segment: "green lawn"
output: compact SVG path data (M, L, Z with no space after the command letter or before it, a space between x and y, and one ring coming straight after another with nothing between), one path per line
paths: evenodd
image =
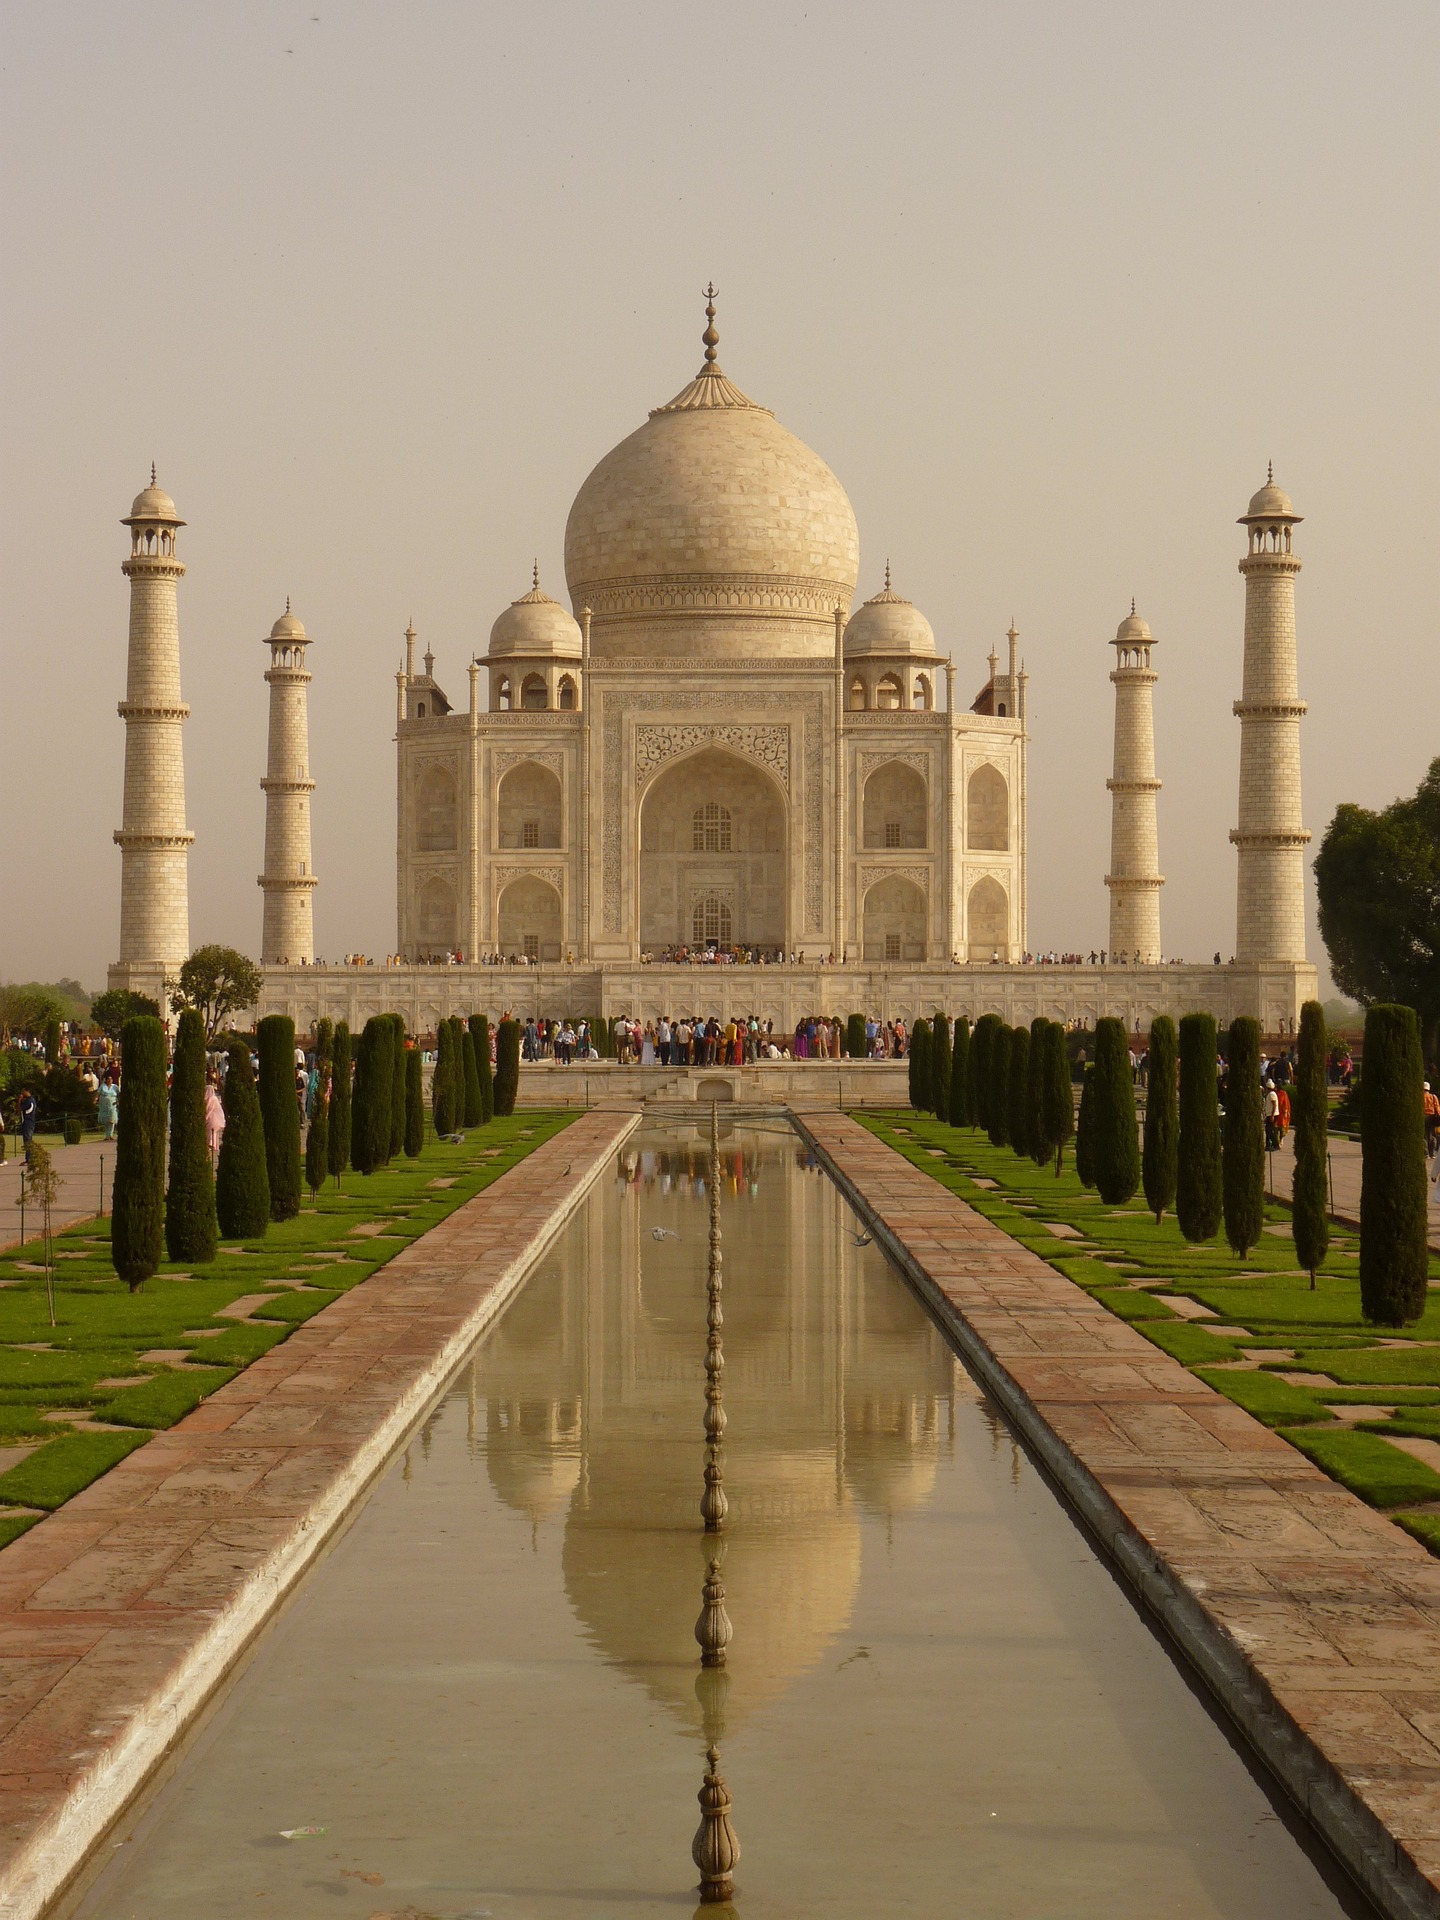
M56 1237L55 1326L50 1327L38 1242L0 1254L0 1445L44 1444L0 1476L0 1547L79 1491L129 1452L188 1413L210 1393L493 1181L575 1118L575 1112L524 1112L473 1131L458 1147L428 1139L417 1161L401 1158L370 1176L347 1173L343 1194L328 1182L317 1203L257 1241L225 1243L209 1268L167 1264L134 1296L118 1281L110 1264L108 1222L83 1222ZM271 1297L239 1320L221 1313L241 1297L270 1291ZM384 1222L382 1235L355 1231Z
M1433 1293L1421 1321L1405 1330L1367 1327L1360 1309L1355 1231L1332 1225L1331 1249L1314 1289L1295 1261L1286 1207L1267 1206L1265 1234L1240 1261L1221 1238L1198 1246L1186 1242L1171 1217L1157 1226L1140 1196L1116 1210L1080 1186L1069 1154L1060 1177L1009 1150L993 1148L983 1134L909 1112L862 1111L851 1116L921 1169L1043 1258L1158 1346L1300 1449L1321 1467L1440 1554L1440 1475L1385 1438L1387 1434L1440 1440L1440 1292ZM1358 1431L1341 1425L1332 1409L1349 1405L1374 1406L1377 1415ZM1195 1301L1222 1331L1176 1315L1176 1299ZM1285 1374L1320 1376L1335 1386L1296 1383ZM1054 1234L1054 1223L1071 1227L1079 1238ZM1440 1282L1440 1263L1431 1257L1431 1283ZM1394 1512L1433 1503L1436 1511ZM1259 1362L1241 1365L1253 1349Z

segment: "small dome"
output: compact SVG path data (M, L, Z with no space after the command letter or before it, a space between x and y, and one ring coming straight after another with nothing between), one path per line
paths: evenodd
M1147 623L1135 613L1132 602L1132 612L1120 623L1115 636L1116 643L1125 644L1152 643L1152 635Z
M902 654L934 657L937 650L932 626L916 606L892 590L888 564L884 589L860 607L845 626L844 648L845 654Z
M155 470L152 465L152 479L150 484L135 497L130 514L122 523L127 525L137 522L162 522L177 526L186 524L178 516L173 499L155 481Z
M582 637L577 623L567 611L539 588L537 565L532 591L514 602L498 618L492 627L489 644L489 657L494 658L542 654L578 657L582 650Z
M1290 497L1273 482L1273 465L1267 472L1267 483L1252 496L1245 514L1240 517L1240 524L1265 519L1279 519L1298 521L1301 517L1294 512Z
M302 623L290 610L290 604L287 598L286 610L276 621L271 629L270 638L271 642L306 642L307 636Z

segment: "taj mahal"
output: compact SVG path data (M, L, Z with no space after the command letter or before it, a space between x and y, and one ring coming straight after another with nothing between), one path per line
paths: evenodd
M1306 952L1297 675L1291 501L1270 477L1243 513L1245 587L1235 929L1228 965L1165 963L1153 717L1158 642L1132 605L1111 642L1115 724L1109 865L1096 864L1110 901L1106 964L1027 965L1027 677L1014 624L985 662L958 663L886 567L862 600L858 524L843 486L823 460L721 371L711 288L699 372L596 464L573 500L564 535L565 605L539 578L494 619L486 654L446 667L409 626L396 682L396 953L389 965L316 965L308 720L310 636L289 603L268 637L269 754L265 773L261 1012L287 1012L300 1024L397 1010L417 1032L453 1012L541 1011L652 1017L687 1006L774 1019L861 1011L910 1020L933 1011L1090 1021L1113 1013L1142 1028L1158 1011L1256 1015L1269 1032L1286 1029L1317 985ZM190 951L177 588L181 518L153 475L129 514L131 608L123 817L120 951L109 982L155 993Z

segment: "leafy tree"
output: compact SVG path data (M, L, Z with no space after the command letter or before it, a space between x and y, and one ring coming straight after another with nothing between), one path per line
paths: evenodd
M513 1113L518 1092L520 1057L520 1028L517 1021L509 1017L502 1019L497 1035L497 1052L494 1088L494 1112L497 1117L508 1117Z
M1400 798L1378 813L1350 804L1340 806L1324 836L1315 863L1320 927L1337 987L1366 1005L1394 1001L1413 1007L1421 1023L1425 1057L1434 1059L1440 1046L1440 758L1434 759L1413 796Z
M236 1038L228 1045L228 1066L222 1094L225 1123L217 1165L216 1204L220 1231L226 1239L254 1239L265 1235L270 1219L270 1198L264 1134L249 1044Z
M214 1179L208 1144L206 1120L206 1048L201 1017L191 1008L180 1014L171 1069L169 1167L165 1207L165 1242L171 1261L203 1265L215 1260L218 1242Z
M386 1158L387 1163L404 1150L407 1102L406 1030L403 1017L398 1012L387 1016L390 1028L391 1072L389 1111L389 1129Z
M1197 1011L1183 1016L1179 1024L1179 1129L1177 1171L1176 1218L1186 1240L1197 1243L1213 1240L1223 1218L1222 1158L1217 1073L1217 1029L1212 1015Z
M931 1109L937 1117L948 1122L952 1068L952 1049L950 1025L947 1014L941 1011L936 1014L932 1027L931 1054Z
M1093 1189L1096 1185L1094 1162L1094 1064L1083 1067L1075 1137L1075 1160L1077 1176L1085 1189Z
M1073 1085L1065 1030L1059 1023L1051 1021L1046 1028L1042 1102L1045 1137L1054 1153L1056 1177L1061 1172L1065 1142L1071 1138L1075 1127Z
M918 1112L932 1111L932 1038L929 1021L922 1017L916 1019L911 1030L908 1053L908 1092L911 1107Z
M855 1059L864 1059L868 1057L868 1053L865 1029L866 1023L864 1014L852 1013L848 1016L844 1045L846 1056Z
M322 1019L317 1023L315 1051L317 1079L314 1104L305 1141L305 1179L313 1197L324 1187L329 1169L329 1121L333 1042L333 1027L330 1019Z
M1292 1196L1292 1231L1298 1262L1309 1272L1312 1291L1316 1286L1316 1272L1327 1256L1329 1245L1329 1221L1327 1209L1328 1101L1326 1070L1327 1035L1323 1007L1312 999L1302 1005L1295 1076L1290 1091L1294 1132L1294 1166Z
M263 984L260 968L236 949L218 944L206 944L196 949L181 967L170 994L170 1010L176 1013L193 1006L203 1017L207 1042L213 1039L233 1013L252 1007L258 1002Z
M42 1034L42 1042L47 1063L53 1067L59 1064L61 1049L61 1023L57 1015L46 1019Z
M133 1294L158 1268L163 1252L166 1107L166 1054L164 1030L158 1018L138 1015L127 1021L122 1032L122 1063L112 1210L111 1245L113 1266Z
M432 1108L435 1131L443 1139L455 1131L456 1085L454 1053L454 1031L448 1019L437 1023L437 1040L436 1057L432 1077Z
M40 1037L51 1024L66 1016L59 997L52 989L36 983L0 985L0 1041L7 1047L16 1034Z
M419 1156L423 1148L424 1136L423 1061L419 1047L411 1047L405 1053L406 1089L405 1131L404 1148L406 1156L413 1159Z
M973 1125L973 1112L971 1101L970 1055L972 1041L969 1017L961 1016L956 1022L952 1039L949 1121L955 1128Z
M259 1098L264 1134L272 1221L283 1222L299 1213L302 1186L299 1113L295 1087L295 1032L293 1019L285 1015L270 1015L258 1022L256 1034L259 1063Z
M1009 1122L1009 1082L1011 1039L1011 1028L998 1018L987 1049L987 1137L993 1146L1002 1147L1010 1143Z
M1260 1064L1260 1035L1257 1021L1243 1016L1231 1022L1226 1048L1226 1089L1222 1160L1224 1219L1227 1242L1236 1256L1243 1256L1257 1241L1264 1224L1264 1166L1265 1142Z
M469 1029L473 1042L481 1102L481 1112L478 1124L487 1124L494 1116L494 1079L488 1015L480 1014L470 1016ZM597 1051L602 1058L609 1057L604 1050L608 1038L608 1022L598 1018L590 1023Z
M1008 1128L1010 1144L1014 1152L1023 1157L1029 1156L1029 1085L1030 1029L1018 1025L1011 1033L1009 1045L1008 1102Z
M343 1173L350 1163L352 1139L352 1078L351 1037L347 1022L342 1020L336 1023L332 1040L328 1124L329 1137L327 1158L330 1173L336 1177L338 1186L343 1185Z
M1160 1015L1153 1021L1149 1037L1146 1108L1142 1168L1144 1194L1158 1226L1175 1202L1178 1178L1179 1125L1178 1094L1178 1038L1175 1023L1169 1015Z
M1126 1029L1120 1020L1109 1016L1097 1021L1093 1100L1093 1160L1096 1186L1101 1198L1110 1206L1121 1206L1135 1194L1140 1180L1139 1142L1133 1077Z
M124 1023L127 1019L139 1015L159 1016L160 1009L158 1001L128 989L118 988L107 990L96 996L91 1004L90 1019L104 1036L116 1043L120 1038Z
M1026 1098L1026 1137L1030 1157L1040 1166L1048 1165L1054 1148L1047 1131L1044 1098L1044 1082L1046 1058L1046 1035L1051 1024L1047 1017L1038 1016L1030 1022Z
M462 1030L461 1041L464 1093L464 1125L468 1128L479 1126L483 1119L483 1098L478 1069L478 1060L473 1033L467 1027Z
M1360 1216L1360 1286L1362 1310L1368 1322L1395 1327L1417 1322L1425 1310L1427 1295L1427 1181L1423 1112L1423 1069L1418 1018L1410 1007L1370 1006L1366 1015L1361 1102L1362 1182Z

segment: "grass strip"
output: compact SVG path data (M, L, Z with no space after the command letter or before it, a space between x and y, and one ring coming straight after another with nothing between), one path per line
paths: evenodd
M167 1428L190 1412L212 1393L235 1376L236 1368L215 1366L168 1369L140 1385L119 1390L99 1411L104 1419L125 1425L155 1429Z
M1343 1428L1327 1429L1285 1428L1282 1435L1336 1480L1377 1508L1387 1509L1440 1499L1440 1474L1374 1434Z
M1336 1418L1326 1407L1316 1390L1298 1387L1260 1370L1199 1368L1196 1375L1269 1428L1276 1429L1311 1422L1318 1424L1332 1422Z
M152 1437L148 1430L125 1433L101 1431L65 1433L38 1448L33 1454L0 1476L0 1503L36 1507L52 1512Z

